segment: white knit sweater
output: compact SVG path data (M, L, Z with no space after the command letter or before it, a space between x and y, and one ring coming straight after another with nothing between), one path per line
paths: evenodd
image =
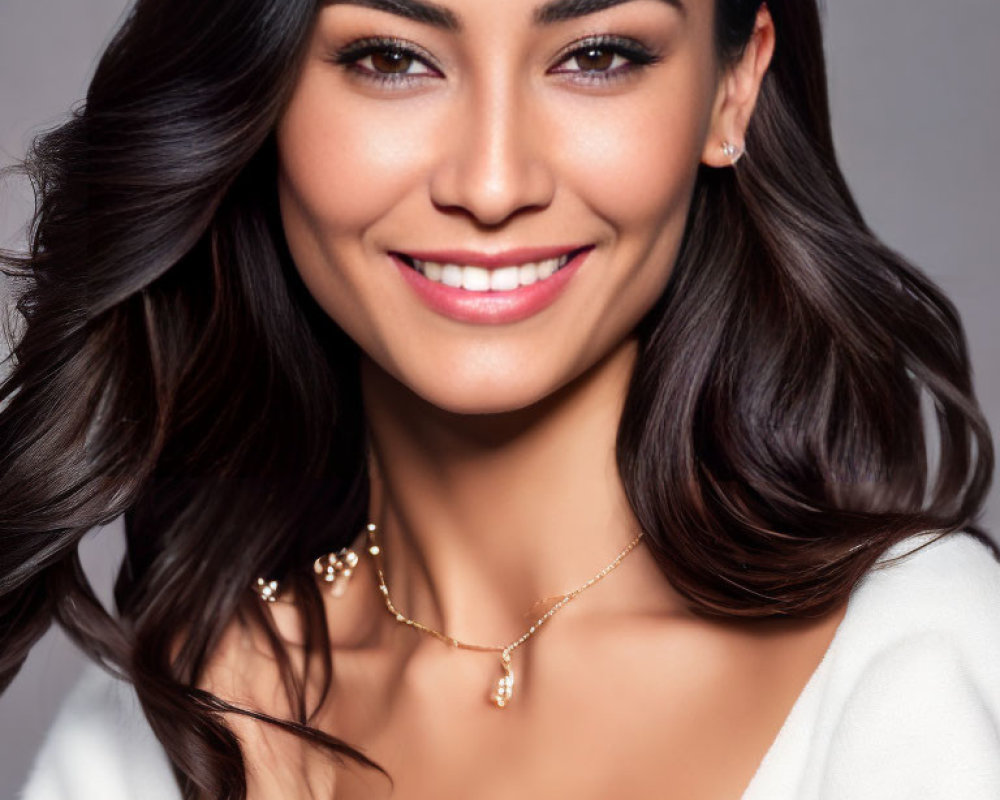
M1000 565L984 545L969 534L954 534L912 553L915 547L933 539L927 533L898 544L855 586L845 615L824 658L804 688L740 800L1000 800ZM131 687L92 666L68 698L41 748L22 800L179 800L165 755L147 725ZM899 554L906 557L892 564L883 563Z

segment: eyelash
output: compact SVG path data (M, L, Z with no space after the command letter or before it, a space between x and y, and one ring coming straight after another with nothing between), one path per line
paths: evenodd
M358 62L372 55L390 53L413 59L436 71L429 58L403 40L390 37L373 37L354 41L334 53L330 60L361 79L380 86L396 88L406 86L431 74L382 73L371 69L358 66ZM660 62L662 58L636 40L607 35L587 38L575 44L574 48L563 55L557 63L561 64L594 49L628 59L629 63L606 70L565 70L558 73L585 76L573 80L587 84L605 85L632 76L648 66Z

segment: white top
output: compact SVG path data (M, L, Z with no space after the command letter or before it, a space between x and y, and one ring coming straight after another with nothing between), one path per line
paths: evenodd
M998 800L1000 796L1000 565L983 543L962 532L911 552L934 537L927 533L896 544L856 586L829 649L802 691L740 800ZM164 753L148 727L132 688L92 665L65 702L37 758L21 800L180 800ZM880 563L903 553L903 560L890 564Z

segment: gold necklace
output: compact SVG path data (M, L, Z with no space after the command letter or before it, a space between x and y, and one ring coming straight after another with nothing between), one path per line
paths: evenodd
M381 565L381 549L375 541L374 535L377 529L375 523L367 523L368 549L374 560L379 583L379 587L389 613L399 622L431 635L453 647L471 650L500 652L502 675L497 681L495 688L489 699L497 708L504 708L512 698L514 683L514 674L511 664L511 653L529 638L554 614L581 593L611 572L639 542L643 535L642 530L614 560L581 586L565 594L520 637L509 645L487 646L466 643L409 618L398 611L392 603Z
M586 582L570 592L533 603L532 608L547 600L559 598L557 602L520 637L508 645L487 646L466 643L409 618L397 610L391 600L381 565L381 549L373 537L378 527L373 523L367 524L368 551L373 557L381 593L389 613L399 622L431 635L452 647L478 651L500 652L502 675L497 681L494 692L489 699L497 708L504 708L513 696L514 674L511 664L511 653L535 633L554 614L581 593L611 572L639 542L643 535L642 531L618 554L614 560ZM344 548L338 551L316 558L313 571L331 586L333 597L342 596L359 560L355 550ZM280 582L259 577L253 589L264 603L276 602L280 593Z

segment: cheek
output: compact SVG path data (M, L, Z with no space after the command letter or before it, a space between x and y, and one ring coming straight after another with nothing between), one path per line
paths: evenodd
M300 215L306 226L325 237L362 232L397 203L421 168L421 161L427 157L428 148L412 130L400 126L399 113L383 102L381 109L374 100L339 92L333 101L332 79L319 68L307 69L276 131L276 135L284 194L292 201L291 215Z
M377 305L389 276L383 271L367 269L376 246L369 238L369 231L408 196L424 168L422 162L430 151L425 142L400 127L398 110L359 95L335 90L326 64L307 66L275 132L279 166L278 193L282 224L292 260L309 291L326 312L358 342L372 346L378 331L369 323L381 313Z
M632 233L657 237L653 230L661 230L662 237L676 238L682 231L712 118L718 87L710 34L704 33L667 44L663 62L649 67L648 71L632 88L601 97L572 99L556 118L563 120L559 138L566 144L561 150L566 173L571 176L577 191L594 212L606 219L624 237Z
M695 178L704 135L704 126L695 109L653 97L643 101L633 98L611 112L592 115L586 125L565 126L560 136L566 145L562 150L566 170L578 192L591 209L607 220L623 234L667 224L673 216L684 213Z

